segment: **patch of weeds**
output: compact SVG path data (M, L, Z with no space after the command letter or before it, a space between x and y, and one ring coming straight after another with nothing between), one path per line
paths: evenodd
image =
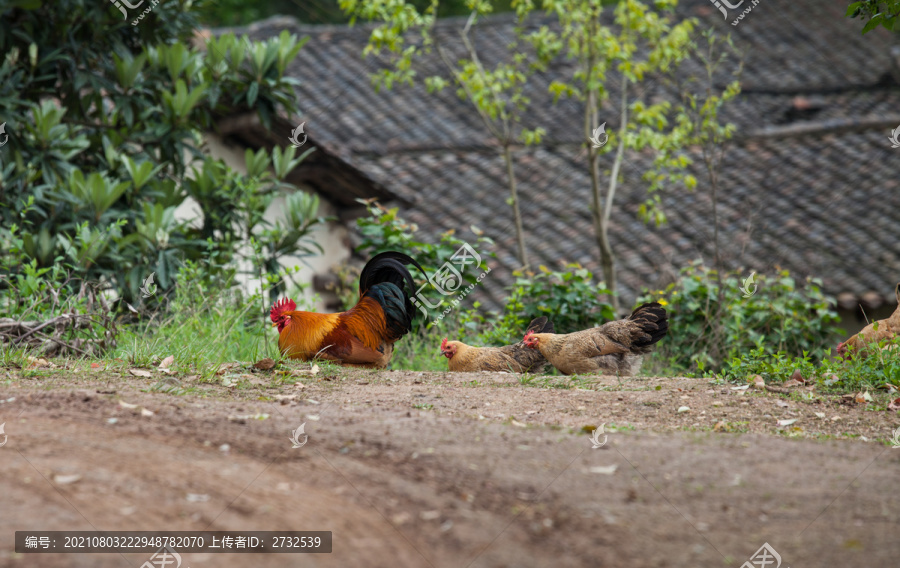
M737 422L720 422L715 425L714 431L726 433L745 433L749 432L749 422L745 421L739 421Z
M11 344L0 343L0 366L5 367L12 367L23 368L27 365L28 350L24 347L17 347Z
M144 392L159 392L179 396L187 394L195 389L189 387L187 389L182 386L181 382L176 379L169 377L161 379Z
M433 408L433 404L423 403L419 403L421 404L416 404L412 405L413 408L423 410L432 410Z
M534 386L536 382L537 376L526 373L527 374L522 374L518 375L518 380L521 385L526 386Z
M815 381L819 392L844 394L865 391L875 391L887 384L900 388L900 338L892 341L883 341L866 346L865 353L851 354L847 359L821 357L821 362L815 364L809 352L803 352L802 356L795 357L783 352L771 353L761 346L728 362L723 370L723 378L744 385L753 375L759 375L768 383L780 383L789 380L798 370L806 381Z

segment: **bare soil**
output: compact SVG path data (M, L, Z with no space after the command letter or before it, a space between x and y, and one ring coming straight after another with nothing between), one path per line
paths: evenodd
M741 566L766 541L781 555L783 567L896 566L900 551L900 452L887 443L900 419L875 403L861 404L801 388L789 395L709 383L706 379L597 377L575 389L547 388L505 373L458 374L325 369L313 377L287 379L271 373L239 368L231 387L181 376L185 395L152 391L164 374L154 369L150 378L132 376L125 368L94 370L57 360L57 368L45 370L0 369L0 420L9 439L0 450L0 566L141 566L148 554L35 555L14 553L15 530L333 530L332 554L185 554L183 566L498 567L579 566L638 567ZM308 444L292 450L289 434L304 422ZM604 423L607 443L594 450L588 431Z

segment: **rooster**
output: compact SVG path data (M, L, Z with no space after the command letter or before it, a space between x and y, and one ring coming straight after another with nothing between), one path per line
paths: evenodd
M536 373L542 371L547 362L543 355L539 352L528 348L521 342L501 347L474 347L458 341L449 341L444 337L441 346L441 352L448 360L448 368L452 372L497 371L509 371L517 373ZM545 317L535 318L529 325L525 333L550 333L554 331L553 324Z
M639 372L644 354L650 352L651 346L667 335L668 323L666 311L658 302L641 304L627 319L609 322L599 327L563 335L528 332L522 340L526 346L539 351L555 367L564 374L602 374L633 375Z
M385 368L391 359L394 343L411 330L415 313L405 286L414 294L415 285L406 265L412 264L425 274L424 270L412 257L396 252L384 252L371 259L362 270L359 281L360 299L354 307L346 312L325 314L297 311L295 302L288 298L276 302L269 315L279 332L279 348L285 356L306 361L317 358L335 361L345 365L372 368Z
M867 345L876 344L884 340L891 341L900 334L900 283L898 283L895 290L898 303L898 307L889 318L869 324L858 333L845 341L838 344L837 349L838 355L844 358L850 358L854 353L865 358ZM892 349L896 346L885 346L885 349Z

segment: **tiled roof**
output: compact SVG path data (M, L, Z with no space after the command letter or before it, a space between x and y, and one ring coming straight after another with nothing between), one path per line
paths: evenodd
M861 36L862 21L845 19L846 2L835 0L762 0L737 27L730 26L709 0L681 0L678 12L731 35L743 56L742 93L721 116L739 129L726 154L721 176L720 231L727 265L763 271L778 265L800 275L820 276L830 294L850 293L857 297L875 291L888 300L900 275L900 149L892 149L887 135L900 123L900 70L891 50L892 35L880 29ZM311 141L364 174L372 182L408 204L402 214L419 225L426 238L436 239L442 231L477 225L496 241L494 270L474 298L496 306L517 262L503 164L497 147L469 104L457 97L453 88L431 95L420 85L375 92L368 77L385 64L376 57L360 58L371 27L303 26L288 18L274 18L237 31L258 39L277 35L283 29L311 37L291 69L303 83L296 92ZM543 127L549 132L540 148L520 148L515 153L521 205L532 264L558 265L560 261L579 262L601 275L588 206L590 186L581 145L581 102L564 99L555 104L547 88L552 77L569 74L569 62L560 60L549 74L536 77L528 93L533 102L522 124ZM640 176L650 164L650 156L629 154L612 215L611 237L617 256L621 291L627 305L644 287L661 287L692 259L712 260L710 200L697 154L693 170L701 186L693 193L678 189L662 193L668 224L658 228L642 223L636 213L647 194ZM472 34L487 65L509 56L505 48L514 37L515 19L507 14L481 20ZM462 57L457 34L465 20L449 19L439 22L439 36L447 48ZM641 87L649 98L673 100L675 91L661 80ZM423 60L424 74L446 74L436 54ZM616 97L600 115L614 130ZM601 169L609 169L613 154L602 156ZM685 77L698 70L683 68L677 76ZM553 23L536 17L531 26Z

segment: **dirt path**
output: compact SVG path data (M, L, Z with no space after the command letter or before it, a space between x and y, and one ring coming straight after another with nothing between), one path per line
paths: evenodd
M233 389L204 384L184 396L146 391L157 381L118 373L58 370L37 375L0 371L0 418L9 441L0 450L0 566L142 566L147 554L15 555L14 530L333 530L334 553L317 555L185 554L183 566L412 566L416 567L563 566L741 566L766 541L778 552L785 567L895 566L900 555L900 452L883 443L898 425L897 415L806 393L787 396L711 384L703 379L599 379L591 391L523 386L513 375L388 372L350 372L304 380L303 387L267 384L253 375ZM607 444L596 450L582 427L606 424ZM307 445L292 450L289 433L305 422Z

